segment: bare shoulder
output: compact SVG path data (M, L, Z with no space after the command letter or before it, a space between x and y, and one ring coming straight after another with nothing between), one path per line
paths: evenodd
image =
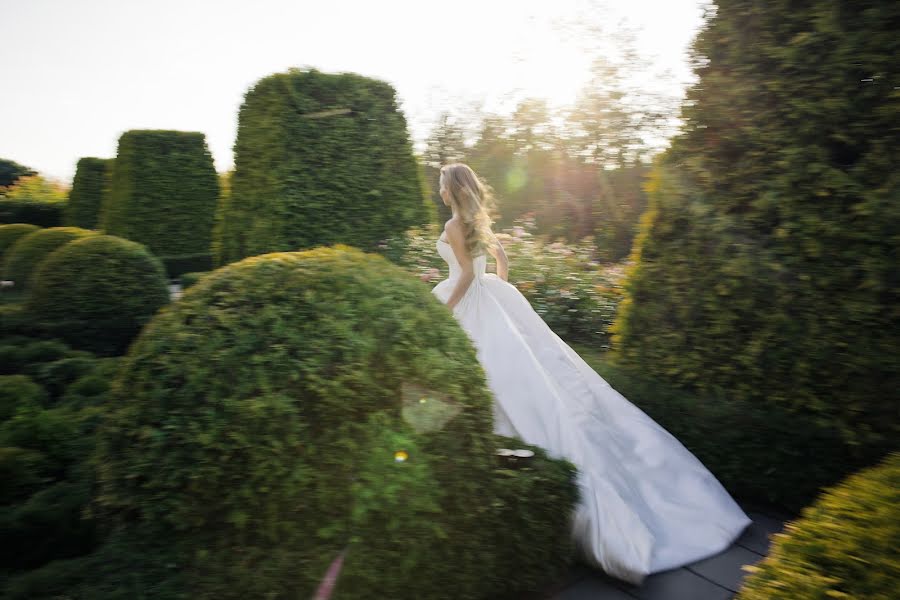
M464 230L462 221L456 217L453 217L447 221L444 228L448 235L458 237L464 235Z

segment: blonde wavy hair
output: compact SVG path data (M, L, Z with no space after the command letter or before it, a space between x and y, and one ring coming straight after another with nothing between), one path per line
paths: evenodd
M464 226L466 248L472 258L485 253L496 242L491 227L493 220L489 212L496 206L491 187L481 180L469 166L463 163L452 163L440 167L440 177L443 186L448 190L451 201L455 206Z

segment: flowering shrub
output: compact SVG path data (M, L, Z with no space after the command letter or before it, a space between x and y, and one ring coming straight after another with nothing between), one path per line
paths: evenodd
M608 349L609 343L608 329L614 319L617 306L622 294L621 282L625 264L600 265L592 259L596 254L594 246L589 237L576 244L552 243L534 234L535 226L532 218L515 221L514 226L496 233L510 259L509 280L528 300L534 308L555 332L566 340L590 343L594 348ZM415 228L408 230L404 235L388 240L379 247L382 252L426 282L435 285L448 276L448 267L435 249L440 230L437 225L425 229ZM496 263L489 259L487 271L496 272Z

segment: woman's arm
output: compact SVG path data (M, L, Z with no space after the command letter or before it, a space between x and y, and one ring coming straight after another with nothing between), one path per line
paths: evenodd
M493 236L494 244L489 250L497 264L497 275L505 281L508 281L508 276L509 260L504 248L497 237Z
M465 246L465 238L463 228L460 222L451 219L446 225L445 230L447 234L448 241L461 267L461 274L453 291L446 304L452 311L460 300L464 297L475 276L473 262Z

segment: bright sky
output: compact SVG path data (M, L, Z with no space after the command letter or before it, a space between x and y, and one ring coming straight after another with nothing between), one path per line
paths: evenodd
M291 67L314 67L327 72L352 71L393 83L419 149L439 112L479 101L488 111L509 112L512 97L545 97L553 108L571 103L587 79L590 55L552 24L585 15L611 29L622 19L639 30L639 49L684 82L690 81L685 52L701 21L703 0L455 0L437 3L423 0L332 0L313 2L281 0L0 0L3 39L0 60L5 90L0 96L0 156L38 170L44 175L70 183L80 156L114 157L120 134L129 129L172 129L204 132L219 172L231 168L239 107L247 90L259 79Z

